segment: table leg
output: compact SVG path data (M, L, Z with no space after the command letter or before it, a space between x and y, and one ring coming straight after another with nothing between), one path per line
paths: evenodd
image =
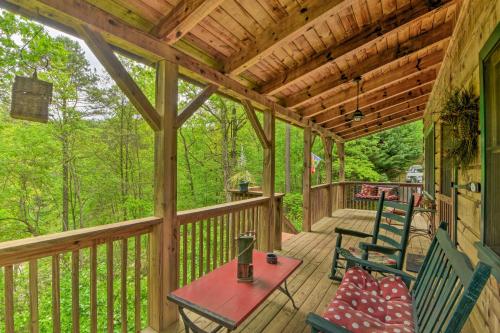
M179 312L184 323L185 331L187 333L191 331L194 333L215 333L222 329L223 327L222 325L218 325L216 328L209 332L204 330L199 327L192 321L189 318L185 313L183 307L179 307ZM230 330L227 331L230 332Z
M298 308L295 303L293 298L288 289L287 285L287 281L285 280L284 284L284 288L281 286L278 287L278 289L288 297L291 301L294 308L294 309L298 310Z

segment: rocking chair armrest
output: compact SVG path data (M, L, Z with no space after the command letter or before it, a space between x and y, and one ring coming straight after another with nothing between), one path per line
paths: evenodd
M339 234L352 236L362 238L372 237L374 235L358 231L347 229L336 227L335 229L335 233Z
M392 247L391 247L375 244L360 242L359 244L359 248L364 251L371 251L386 254L393 254L402 250Z
M338 250L340 255L346 259L347 263L346 267L351 267L357 265L365 268L371 270L384 273L387 273L399 276L402 278L404 283L409 287L410 287L411 282L416 280L416 278L400 270L378 263L362 259L355 256L349 251L345 249L341 248Z
M309 313L306 319L306 323L311 326L312 332L333 333L349 333L351 332L338 325L329 321L318 315L314 313Z

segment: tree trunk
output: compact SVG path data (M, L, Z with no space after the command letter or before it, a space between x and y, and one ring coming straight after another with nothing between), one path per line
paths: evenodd
M66 231L69 230L69 146L68 137L66 131L66 122L67 102L66 100L63 101L62 120L62 125L61 127L62 131L61 135L62 147L62 209L63 207L62 216L62 231Z
M291 125L287 123L285 129L285 193L290 193L291 191L291 165L290 156L291 146L290 148L291 140Z
M191 166L189 156L189 151L186 140L181 128L179 128L178 132L179 132L183 146L184 150L184 155L187 171L187 177L192 199L194 200L195 198L195 192L194 183Z

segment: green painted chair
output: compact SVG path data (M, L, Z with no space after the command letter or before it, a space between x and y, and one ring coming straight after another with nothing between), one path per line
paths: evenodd
M347 250L341 248L340 253L347 261L347 267L360 266L366 269L371 269L401 277L409 291L411 298L410 304L412 308L413 332L430 332L459 333L467 320L481 293L491 273L491 267L479 261L474 269L466 255L458 251L451 241L446 230L447 224L443 222L437 232L436 236L432 242L420 271L416 278L402 271L355 257ZM311 312L305 320L311 327L313 333L319 332L328 333L346 333L350 331Z
M345 260L339 257L339 251L342 247L343 236L345 235L353 237L371 239L370 243L364 242L360 242L358 246L360 251L358 256L365 260L370 260L380 262L390 267L402 270L407 247L414 206L414 196L411 196L410 200L407 204L399 202L385 200L385 192L382 192L378 203L374 226L372 234L353 230L336 227L337 239L333 256L330 279L340 281L342 277L340 270L346 267L341 263ZM396 210L404 212L404 214L396 214L390 211ZM383 241L384 245L380 245Z

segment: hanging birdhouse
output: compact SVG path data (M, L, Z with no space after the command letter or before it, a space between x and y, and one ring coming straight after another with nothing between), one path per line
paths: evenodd
M12 118L46 123L48 120L48 107L51 101L52 95L52 83L46 82L38 79L35 72L32 78L26 77L16 76L12 91L12 96L11 109L10 113Z

